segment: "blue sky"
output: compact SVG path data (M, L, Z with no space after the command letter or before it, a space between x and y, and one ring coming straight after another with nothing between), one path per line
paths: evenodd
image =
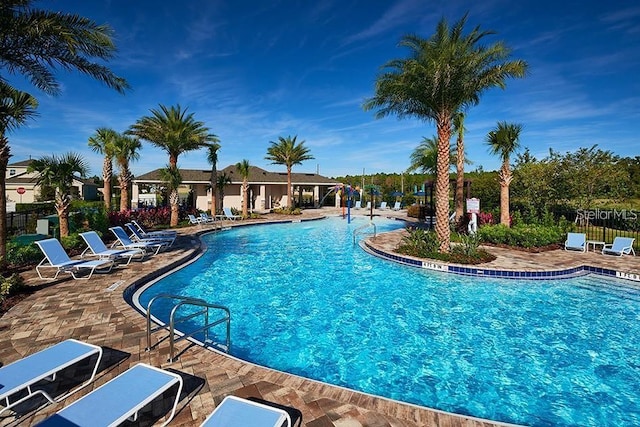
M484 94L479 105L468 109L465 138L471 171L481 165L486 171L499 168L499 160L488 153L485 136L500 120L522 124L521 144L541 159L552 148L562 153L595 144L622 156L640 156L640 4L635 1L501 1L354 0L292 1L188 1L142 0L80 1L48 0L34 3L39 8L80 14L113 27L119 54L107 64L133 87L123 96L82 74L61 70L57 73L63 90L57 98L43 94L17 77L10 81L35 95L40 103L38 118L9 135L13 162L68 151L80 152L89 162L92 175L101 175L102 158L87 147L87 140L100 126L122 131L160 104L185 106L220 138L219 168L247 159L253 165L277 172L285 169L264 159L270 141L291 135L305 142L315 159L294 168L294 172L316 172L329 176L383 172L402 172L408 167L410 154L423 138L436 135L434 123L392 117L376 120L373 112L363 112L362 101L374 95L374 83L383 63L408 54L397 42L409 32L429 38L442 16L454 23L468 11L468 31L478 24L483 29L497 32L485 40L492 43L502 40L513 49L512 57L528 61L531 73L524 79L508 80L506 90L492 89ZM167 154L144 142L140 160L132 165L132 172L138 175L166 165ZM210 169L203 150L182 155L179 159L180 168Z

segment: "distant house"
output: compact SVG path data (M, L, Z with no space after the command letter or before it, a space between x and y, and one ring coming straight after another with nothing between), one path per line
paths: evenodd
M248 179L249 187L249 209L257 211L267 211L274 208L286 206L287 200L287 172L270 172L252 165ZM292 185L294 192L294 206L318 206L326 194L339 183L334 180L317 174L305 173L292 173ZM211 210L211 191L210 184L211 170L202 170L180 169L182 177L182 185L179 191L181 203L186 203L191 192L192 206L203 211ZM132 207L155 206L159 203L164 185L160 175L161 170L157 169L137 177L133 180L132 199ZM231 184L225 185L223 206L238 209L242 208L242 178L235 166L235 164L218 171L218 175L226 174L230 178Z
M34 203L40 194L40 187L35 183L38 176L37 172L27 173L27 169L33 160L26 160L18 162L12 163L7 166L6 173L6 182L5 186L7 202L22 203ZM72 192L74 196L86 200L98 200L98 186L91 180L83 179L79 177L74 177Z

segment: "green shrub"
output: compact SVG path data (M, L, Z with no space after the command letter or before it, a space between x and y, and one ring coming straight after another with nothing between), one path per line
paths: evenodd
M80 249L84 248L86 246L83 239L79 235L78 233L74 233L60 239L63 247L67 250Z
M18 267L37 263L43 259L43 255L39 248L35 244L21 245L10 241L7 245L7 257L6 262L10 265Z
M484 226L479 229L477 234L482 241L495 244L500 244L517 247L529 248L546 246L559 243L563 240L565 233L561 227L557 226L549 226L526 224L518 225L510 228L500 224L498 225Z
M418 257L426 257L430 254L437 251L438 247L438 243L436 234L430 231L426 231L422 229L414 228L407 228L408 234L403 237L401 242L397 249L397 252Z
M299 208L294 208L285 207L281 208L273 209L272 212L276 214L291 215L301 215L302 213L301 209ZM234 214L236 214L235 211Z
M15 273L6 278L2 278L2 283L0 283L0 300L4 301L6 298L19 293L25 289L26 289L23 278L19 274Z

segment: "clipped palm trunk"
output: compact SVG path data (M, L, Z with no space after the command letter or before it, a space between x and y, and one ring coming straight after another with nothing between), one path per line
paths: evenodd
M247 181L245 180L242 185L243 195L243 202L242 207L243 213L243 217L246 218L248 217L248 194L249 186Z
M499 173L500 185L500 223L510 228L510 211L509 188L511 182L513 178L509 166L509 162L507 158L503 164L501 169Z
M103 178L104 182L103 189L104 204L107 213L111 211L111 199L112 195L111 188L111 181L113 173L113 167L111 159L105 156L103 164Z
M288 201L287 202L287 206L289 209L293 209L292 202L292 184L291 171L291 167L287 167L287 197Z
M435 193L436 198L435 203L435 217L436 221L435 228L436 234L439 244L439 252L444 253L448 253L450 249L449 205L449 176L450 154L451 120L449 114L442 119L437 121L438 145Z
M170 226L173 227L177 226L179 221L179 205L178 207L179 199L178 189L172 189L169 196L169 200L171 209L170 222Z
M10 155L10 149L8 142L4 136L0 136L0 141L0 209L0 271L4 270L6 266L7 242L7 229L6 224L7 224L6 201L6 171Z
M212 169L211 181L210 186L211 184L211 214L214 215L217 213L217 185L216 187L217 179L217 172L216 167Z
M130 209L130 205L129 200L130 200L129 191L131 179L131 175L129 171L125 170L119 177L119 181L121 189L120 204L120 211L124 212Z
M67 194L62 193L56 188L55 199L55 205L59 220L59 228L60 238L69 236L69 212L71 201L71 197Z
M460 223L464 215L464 143L462 138L458 136L457 143L456 168L457 175L456 176L455 210L455 215L456 223Z

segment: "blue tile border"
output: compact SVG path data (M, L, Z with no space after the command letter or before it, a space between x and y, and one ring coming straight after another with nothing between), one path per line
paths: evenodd
M422 260L384 251L373 246L368 241L364 241L360 243L366 251L378 257L409 266L457 274L484 277L515 279L548 280L551 279L564 279L593 273L609 277L625 279L633 281L640 282L640 274L628 273L604 268L585 265L560 270L542 271L527 271L505 270L494 269L453 265L438 261Z

